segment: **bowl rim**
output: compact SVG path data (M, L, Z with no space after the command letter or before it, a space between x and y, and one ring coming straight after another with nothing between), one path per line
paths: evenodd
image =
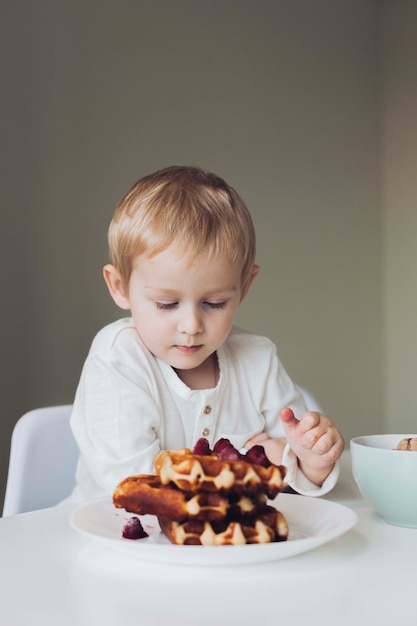
M373 450L377 450L393 452L407 452L416 454L417 450L398 450L394 448L386 448L378 446L376 442L385 440L388 438L398 438L398 442L406 438L417 438L417 434L407 433L403 434L399 433L378 433L376 434L370 434L357 436L350 439L350 446L359 446L364 448L368 448ZM367 442L366 440L371 438L375 439L374 443Z

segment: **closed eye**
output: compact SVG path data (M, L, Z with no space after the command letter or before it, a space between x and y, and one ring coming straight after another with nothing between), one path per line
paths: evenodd
M165 302L157 301L156 306L158 310L173 310L178 307L179 303L178 301L170 302ZM222 309L226 306L227 302L226 300L224 301L215 302L211 301L205 301L201 304L206 307L210 309L215 309L217 310Z
M215 302L207 301L203 303L210 308L215 309L223 309L226 305L226 301Z
M178 304L178 302L156 302L156 305L157 309L162 310L171 310L175 308Z

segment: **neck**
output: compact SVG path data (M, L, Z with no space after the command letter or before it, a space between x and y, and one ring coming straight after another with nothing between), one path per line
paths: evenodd
M194 390L203 389L208 389L216 387L219 376L219 370L218 361L216 353L214 353L199 366L189 370L174 369L178 376L189 388Z

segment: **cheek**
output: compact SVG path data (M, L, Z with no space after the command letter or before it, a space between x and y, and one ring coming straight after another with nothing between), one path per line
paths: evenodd
M234 319L234 315L226 315L220 319L216 320L212 325L212 329L214 333L216 333L220 338L221 336L225 337L228 335L233 324Z
M137 322L136 327L140 330L141 334L152 338L154 341L158 339L159 336L163 335L166 325L162 324L158 316L149 314L142 317L137 318Z
M153 308L147 311L143 316L143 322L138 318L138 324L142 325L143 331L151 341L155 344L162 341L166 341L166 338L171 336L175 330L176 326L175 318L171 315L164 312L157 311Z
M143 339L146 337L154 337L161 333L163 326L160 322L160 319L153 307L152 307L142 303L138 307L133 305L131 310L136 329Z

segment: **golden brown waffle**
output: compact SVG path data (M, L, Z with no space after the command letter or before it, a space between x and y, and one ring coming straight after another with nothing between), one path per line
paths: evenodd
M266 493L269 498L273 498L283 489L286 467L273 465L266 467L242 460L232 461L224 461L214 454L206 456L193 454L190 449L172 451L163 451L158 454L155 460L156 471L161 480L162 484L167 485L173 483L181 490L189 492L205 491L227 493L233 490L248 494Z
M266 497L262 494L251 497L240 494L232 494L228 497L218 492L207 492L201 491L196 493L184 492L172 485L162 485L158 475L136 475L124 479L117 487L113 495L113 503L118 508L123 508L129 512L137 514L150 514L180 522L188 518L206 521L223 520L226 516L253 515L265 505Z
M215 546L257 544L284 541L288 538L288 525L283 515L273 507L266 506L264 512L254 517L247 519L243 518L231 521L224 521L223 523L193 520L189 519L182 523L160 518L159 521L161 529L172 543L180 545L192 545Z
M240 545L252 543L267 543L286 540L288 536L288 525L283 515L273 507L267 505L267 498L275 498L284 486L286 467L270 464L263 450L250 455L247 461L226 439L218 441L223 448L211 451L203 440L196 443L195 452L208 449L208 453L197 454L188 449L159 452L155 460L156 474L130 476L118 484L113 496L115 506L136 514L149 514L157 516L162 530L172 543L183 545Z

